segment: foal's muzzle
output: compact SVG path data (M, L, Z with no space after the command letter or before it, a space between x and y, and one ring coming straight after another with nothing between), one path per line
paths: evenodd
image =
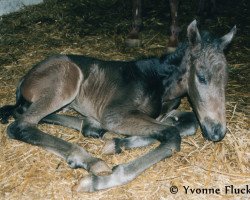
M226 126L224 126L220 123L213 122L212 120L208 119L206 119L204 123L203 123L201 127L202 129L202 135L208 140L216 142L220 141L225 137L226 131Z

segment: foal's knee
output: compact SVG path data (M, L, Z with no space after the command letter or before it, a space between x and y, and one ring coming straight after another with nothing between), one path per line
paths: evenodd
M194 135L197 129L198 129L198 125L199 125L195 115L193 112L182 112L177 116L178 120L175 125L176 127L179 131L181 136L185 136Z
M179 130L175 127L173 126L171 126L163 130L159 133L155 135L154 134L155 139L159 140L161 143L165 143L169 144L169 148L176 151L180 151L181 138Z

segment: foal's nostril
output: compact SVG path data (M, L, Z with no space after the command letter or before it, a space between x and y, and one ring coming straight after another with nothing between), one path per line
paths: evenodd
M218 123L217 125L212 126L211 136L211 140L214 141L218 141L220 139L221 131L221 127Z
M212 134L211 137L212 141L219 141L223 139L225 135L225 131L226 132L222 125L221 124L217 124L213 126Z
M220 134L216 133L215 132L212 136L211 134L211 141L212 141L216 142L221 140L222 139Z
M221 124L209 123L211 124L208 124L204 126L202 126L202 132L204 137L209 140L212 141L216 142L222 140L224 138L226 130L225 132L225 130Z

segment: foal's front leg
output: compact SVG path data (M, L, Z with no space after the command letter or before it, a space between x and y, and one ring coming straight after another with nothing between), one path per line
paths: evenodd
M194 113L192 112L186 112L175 110L174 110L169 113L164 114L158 117L156 120L168 126L173 126L178 129L181 137L188 136L195 134L196 131L198 127L198 122ZM106 143L102 151L103 151L104 154L110 154L121 153L123 148L124 149L128 149L147 146L152 144L158 141L150 136L129 136L131 137L121 138L115 138L108 141Z
M143 137L149 136L150 137L161 142L161 143L157 148L142 156L128 163L119 165L113 168L112 174L106 176L102 176L91 175L81 180L77 188L78 191L86 191L91 192L95 191L125 184L134 179L139 175L145 170L151 166L155 164L161 160L172 155L175 150L179 151L180 149L181 138L178 131L175 127L171 126L167 126L162 124L142 113L138 111L129 112L129 113L118 112L114 111L115 112L110 111L103 116L103 122L102 120L103 127L108 130L120 134L131 135L137 135Z

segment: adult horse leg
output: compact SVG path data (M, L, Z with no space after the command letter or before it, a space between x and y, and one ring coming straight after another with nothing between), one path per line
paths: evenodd
M206 22L210 22L215 16L218 10L216 4L216 0L207 0L209 1L204 0L200 0L199 2L198 9L197 13L201 18L202 23Z
M139 37L139 33L142 26L142 22L141 11L142 7L141 4L141 0L132 0L133 6L133 11L132 9L133 14L133 18L132 29L130 33L129 32L128 37L125 42L127 47L137 47L141 45L141 41Z
M171 35L169 41L167 45L167 52L172 52L176 49L178 42L178 38L180 30L179 26L178 25L178 10L179 0L169 0L170 5L171 19L171 25L170 29L171 31Z

